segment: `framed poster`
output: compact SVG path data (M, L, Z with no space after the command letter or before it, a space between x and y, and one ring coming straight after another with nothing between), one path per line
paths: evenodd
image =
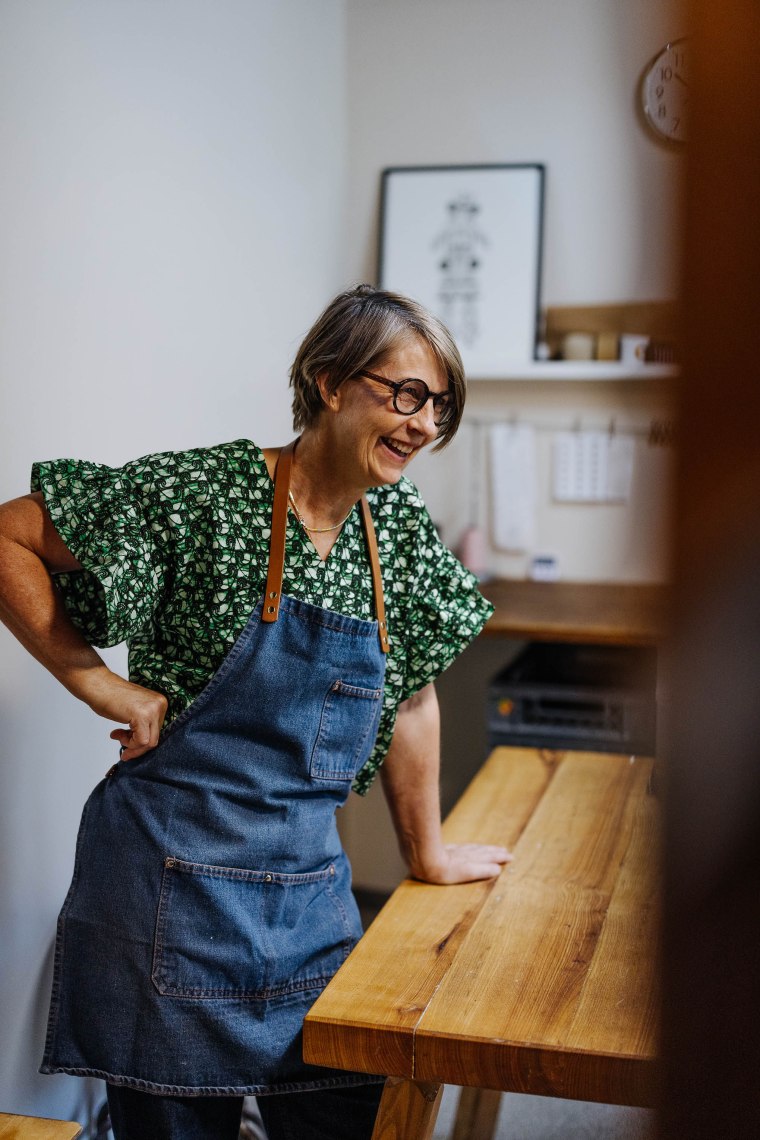
M422 303L447 324L460 349L469 378L495 378L535 359L539 316L545 167L539 164L489 164L483 165L400 167L383 170L379 262L380 287L408 295Z

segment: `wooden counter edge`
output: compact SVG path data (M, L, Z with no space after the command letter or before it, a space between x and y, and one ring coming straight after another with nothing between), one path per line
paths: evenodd
M405 1027L368 1025L348 1025L343 1021L328 1017L323 1018L313 1008L304 1024L303 1037L303 1059L308 1063L371 1074L411 1079L413 1075L415 1025Z
M477 1081L473 1078L467 1062L467 1044L452 1052L450 1039L446 1048L439 1050L437 1039L420 1028L415 1036L415 1080L441 1082L454 1085L486 1088L497 1091L552 1096L568 1099L635 1107L650 1107L655 1103L658 1077L658 1059L654 1056L630 1056L613 1054L585 1053L548 1046L534 1046L506 1041L478 1042Z

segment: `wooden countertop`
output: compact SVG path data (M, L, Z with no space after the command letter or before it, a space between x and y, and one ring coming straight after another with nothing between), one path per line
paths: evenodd
M495 612L484 629L482 636L505 636L517 639L627 645L654 646L664 639L667 623L668 588L662 585L647 584L562 582L548 583L516 579L494 579L481 584L482 593L495 605Z
M507 844L515 859L495 880L441 888L409 880L400 886L305 1019L305 1057L312 1062L390 1075L408 1083L431 1082L430 1097L440 1083L632 1105L650 1105L654 1096L657 1034L657 957L660 803L650 790L651 760L620 755L496 748L445 823L447 842L481 841ZM405 1137L419 1134L400 1127L387 1136ZM391 1115L399 1114L391 1102L392 1084L386 1108Z
M13 1114L0 1113L0 1140L74 1140L81 1135L82 1129L77 1123L44 1118L31 1117Z

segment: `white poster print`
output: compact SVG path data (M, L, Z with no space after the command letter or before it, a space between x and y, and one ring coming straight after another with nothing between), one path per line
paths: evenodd
M504 371L530 362L534 358L539 298L543 187L543 167L534 166L505 166L398 168L384 172L381 253L381 286L412 296L438 315L451 330L462 353L469 376L497 377Z
M484 231L478 227L478 217L482 207L470 194L462 193L446 203L446 224L433 241L439 277L437 291L440 315L458 342L467 350L475 349L479 342L481 330L480 307L482 300L481 284L485 260L485 248L489 243Z

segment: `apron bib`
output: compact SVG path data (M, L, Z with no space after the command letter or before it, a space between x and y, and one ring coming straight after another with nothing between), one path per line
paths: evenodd
M215 675L194 702L170 724L154 751L115 766L87 800L78 837L73 880L59 919L49 1026L41 1071L87 1075L156 1093L183 1095L260 1094L372 1082L372 1076L307 1065L300 1054L303 1017L362 934L346 855L342 850L334 816L374 744L381 710L387 640L374 532L365 499L362 507L379 619L372 622L341 615L280 594L292 444L281 452L276 475L269 571L265 595Z

